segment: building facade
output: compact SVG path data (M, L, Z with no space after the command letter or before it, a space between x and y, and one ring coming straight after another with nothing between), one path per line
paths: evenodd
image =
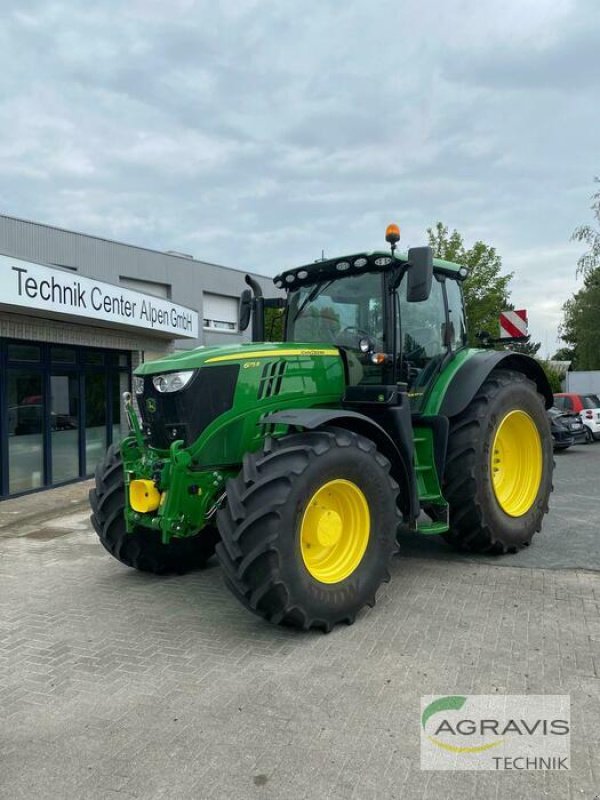
M126 430L121 394L129 388L131 372L140 361L153 359L177 349L190 349L205 344L228 344L248 337L248 332L240 333L237 324L239 295L245 287L243 271L199 261L184 254L146 249L0 215L0 499L89 477L107 446L121 438ZM254 275L267 294L273 294L273 283L266 276Z

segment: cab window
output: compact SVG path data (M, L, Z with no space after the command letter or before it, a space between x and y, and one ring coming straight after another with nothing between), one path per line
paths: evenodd
M372 363L359 348L361 340L368 339L373 350L377 352L387 352L385 337L382 302L383 292L382 274L378 272L345 277L341 280L331 280L301 288L290 293L287 319L286 340L291 342L330 343L344 349L348 366L350 384L369 383L380 384L384 382L383 367Z
M440 362L447 350L444 340L446 321L446 314L442 283L434 276L430 298L426 301L409 303L406 298L407 281L403 281L398 291L398 335L400 362L400 380L408 383L409 393L417 394L420 389L425 387L435 370L435 366Z
M467 335L464 306L462 292L459 284L455 279L447 278L445 284L447 297L449 322L448 335L447 341L451 349L455 350L467 344Z

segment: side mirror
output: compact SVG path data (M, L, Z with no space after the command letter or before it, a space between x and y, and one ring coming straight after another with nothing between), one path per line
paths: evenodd
M424 247L409 248L408 257L409 266L407 276L407 302L422 302L429 298L431 291L433 275L433 256L432 249L428 246Z
M239 331L243 331L247 329L249 325L251 317L253 301L252 297L252 293L250 289L246 289L241 292L239 307L239 314L238 325Z

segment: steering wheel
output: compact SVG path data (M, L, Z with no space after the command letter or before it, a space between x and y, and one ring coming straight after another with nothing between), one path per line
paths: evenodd
M341 334L346 333L350 333L354 334L355 333L360 336L371 339L373 338L370 333L361 328L357 326L345 326L340 332Z

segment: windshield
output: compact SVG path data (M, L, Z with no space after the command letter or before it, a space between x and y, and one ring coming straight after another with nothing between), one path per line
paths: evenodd
M383 274L369 272L354 276L344 276L343 280L329 280L290 292L287 319L286 340L291 342L332 343L345 349L349 356L349 361L355 368L350 383L382 382L381 368L365 365L365 359L359 348L360 339L369 338L373 351L386 353L382 301Z
M591 395L582 396L582 404L585 409L593 409L600 408L600 400L597 395L589 394Z
M379 347L383 343L382 280L381 273L366 273L341 280L329 281L306 287L290 293L286 340L298 342L328 342L358 350L360 338L370 337Z

